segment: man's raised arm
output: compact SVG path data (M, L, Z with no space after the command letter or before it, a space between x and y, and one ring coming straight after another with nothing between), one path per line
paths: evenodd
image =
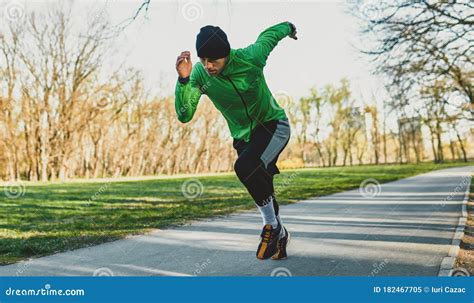
M254 44L252 44L242 50L253 58L255 64L262 67L265 66L268 56L278 43L279 41L288 36L296 40L296 28L292 23L288 22L283 22L268 28L261 33Z
M179 76L175 90L175 109L177 114L178 120L184 123L189 122L193 117L200 99L202 93L196 79L196 68L193 68L189 51L185 51L177 58L176 67Z

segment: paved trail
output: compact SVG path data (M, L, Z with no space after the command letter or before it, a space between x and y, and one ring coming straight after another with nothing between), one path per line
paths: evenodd
M461 215L461 206L467 186L466 180L474 171L474 165L437 171L381 185L375 197L365 196L357 189L281 207L284 223L292 234L292 240L289 247L290 258L280 261L259 261L254 257L262 220L256 211L242 212L226 217L203 221L180 227L166 230L157 230L145 235L133 236L126 239L0 267L0 275L75 275L112 274L117 276L128 275L268 275L273 274L312 275L334 275L437 276L443 257L447 256L458 220Z

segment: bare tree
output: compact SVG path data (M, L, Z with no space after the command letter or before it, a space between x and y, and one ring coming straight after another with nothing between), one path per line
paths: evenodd
M425 85L436 80L441 76L446 76L451 82L453 87L460 92L471 105L471 110L474 102L471 77L473 70L472 54L473 48L473 34L472 27L474 23L473 6L472 1L467 0L457 1L446 1L424 0L417 1L405 0L401 1L377 1L377 10L379 14L374 18L364 20L365 26L363 33L371 38L375 38L374 48L363 50L367 54L371 55L377 63L377 72L383 73L405 82L408 87L418 84Z

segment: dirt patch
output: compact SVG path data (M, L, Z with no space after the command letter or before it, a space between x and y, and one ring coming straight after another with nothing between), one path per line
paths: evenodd
M464 236L462 240L461 246L455 265L455 270L460 269L454 272L459 275L464 275L469 274L470 276L474 276L474 234L465 232ZM474 185L472 181L471 182L470 191L468 203L468 218L466 223L466 227L465 231L470 231L474 230L474 211L472 211L474 208Z

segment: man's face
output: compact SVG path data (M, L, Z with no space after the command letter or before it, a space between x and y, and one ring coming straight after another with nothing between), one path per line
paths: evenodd
M227 58L214 59L210 58L200 58L201 62L210 76L216 76L224 69L226 61Z

